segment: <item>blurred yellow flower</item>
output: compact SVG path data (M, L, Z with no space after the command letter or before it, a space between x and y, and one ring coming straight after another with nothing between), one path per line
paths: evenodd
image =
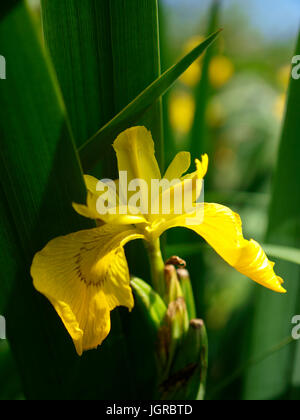
M192 87L196 86L199 81L201 77L202 69L202 56L201 58L194 62L188 69L181 77L180 80L186 85L190 87ZM195 36L191 38L190 38L186 44L184 48L184 55L188 54L191 51L195 48L206 39L202 36Z
M217 89L224 85L230 80L234 73L234 66L232 62L226 57L222 55L218 55L213 57L210 64L209 75L212 86ZM181 76L180 80L187 86L192 88L195 87L200 80L202 72L203 58L202 56L201 58L194 62L185 73ZM184 54L187 54L205 40L205 37L201 36L192 36L187 42L184 47Z
M182 135L187 134L190 130L192 126L195 112L195 102L194 98L191 94L184 92L177 92L170 95L169 109L170 121L172 126L175 131Z
M280 95L279 95L275 102L273 111L276 117L277 117L281 122L284 116L287 99L287 95L288 94L284 93Z
M211 59L209 73L210 81L213 87L217 89L225 85L232 77L234 73L234 66L232 62L227 57L223 56L216 56Z
M85 177L88 194L87 205L74 204L74 209L81 215L101 222L98 227L54 239L41 251L36 254L32 263L31 272L35 288L49 299L60 317L74 342L78 355L82 355L83 351L96 348L100 345L110 332L110 312L118 306L124 306L131 310L135 306L130 283L130 277L124 247L128 242L137 239L142 239L151 247L155 248L160 236L170 228L182 227L190 229L202 237L229 265L258 283L276 292L286 293L282 286L283 280L275 274L274 267L258 243L253 240L248 241L243 236L241 218L228 208L218 204L198 202L203 186L203 180L208 170L208 156L204 155L201 160L196 160L196 171L184 176L191 165L191 153L185 152L178 153L164 175L163 180L168 182L166 189L158 189L155 194L149 193L149 188L141 191L137 200L135 190L129 187L138 180L140 185L152 186L153 181L162 181L162 177L155 155L154 143L150 132L145 127L133 127L120 134L113 145L116 152L120 177L119 182L113 182L114 186L113 193L103 192L102 187L106 184L90 176ZM176 210L176 196L187 184L192 203L179 214ZM101 205L108 200L108 193L119 199L117 205L111 208L112 212L107 215L98 210L97 201ZM168 196L173 197L169 212L159 211L161 201ZM130 193L135 205L124 206L122 197L125 192ZM154 212L141 211L148 208L149 198L158 210ZM123 190L121 179L125 173L127 182ZM199 222L199 209L203 215ZM142 205L139 209L137 201Z
M277 81L279 85L282 89L286 91L288 88L289 83L291 75L291 65L287 64L289 65L285 65L280 68L277 73Z
M226 110L221 102L215 98L211 101L210 101L207 107L206 114L206 120L208 125L214 128L217 128L221 126L224 122L226 118Z

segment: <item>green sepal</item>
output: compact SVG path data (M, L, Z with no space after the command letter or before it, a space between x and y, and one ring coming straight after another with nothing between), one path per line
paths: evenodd
M147 313L153 324L153 327L159 329L161 326L166 314L167 308L165 304L159 295L152 289L150 285L146 283L142 280L137 278L131 278L131 285L133 289L135 298L137 304L144 309Z
M134 292L135 304L133 311L129 315L128 311L124 311L123 316L123 324L126 330L131 359L134 363L135 369L132 373L135 377L136 383L140 384L139 395L140 399L159 399L159 386L162 380L161 373L161 363L166 364L166 359L160 339L159 332L166 315L167 308L160 296L144 281L137 278L133 278L131 284Z
M191 320L196 318L196 309L194 295L191 281L189 273L186 269L178 269L177 272L177 276L178 276L182 292L186 303L189 319Z
M183 297L183 292L177 276L176 268L172 265L166 265L164 271L165 284L166 284L165 302L170 303L177 300L178 298Z
M202 320L196 319L190 322L188 331L174 358L168 377L162 384L160 388L161 394L161 399L166 400L204 400L208 360L208 344L206 330L205 326Z

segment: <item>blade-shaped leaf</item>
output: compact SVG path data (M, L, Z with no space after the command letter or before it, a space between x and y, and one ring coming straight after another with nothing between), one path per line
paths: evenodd
M195 90L196 106L194 120L191 132L191 145L193 156L199 156L204 153L208 153L211 157L214 149L207 131L206 116L207 105L212 93L212 88L209 76L209 68L213 57L215 53L215 46L214 46L208 50L203 60L201 78ZM208 34L216 31L219 21L221 2L220 0L213 0L210 12L208 28ZM213 170L209 171L213 173Z
M87 0L83 1L65 0L42 0L42 15L45 40L50 52L64 98L77 146L81 146L87 139L93 135L98 128L106 124L115 114L113 92L113 70L110 13L110 0Z
M0 161L0 181L2 196L1 201L5 206L6 219L1 220L1 225L5 223L5 233L7 259L1 262L2 276L5 280L10 297L6 305L7 333L21 375L26 396L32 399L65 398L69 393L64 386L77 361L71 342L52 308L33 288L29 272L33 254L55 236L90 226L90 222L85 222L72 211L70 204L73 200L84 200L85 190L78 158L75 151L66 118L65 110L55 77L28 11L25 2L21 2L0 20L0 51L5 56L7 64L7 79L0 83L0 106L1 110L0 125L1 140ZM1 279L1 294L3 284Z
M99 131L85 144L79 148L80 156L84 170L90 170L97 162L101 153L102 148L112 143L113 139L123 130L136 123L153 103L171 87L172 85L187 69L211 44L217 37L220 31L212 35L187 55L178 63L168 70L159 78L143 91L140 95Z
M271 245L267 244L263 246L263 247L265 251L269 257L274 258L292 263L299 265L300 265L300 249L285 246Z

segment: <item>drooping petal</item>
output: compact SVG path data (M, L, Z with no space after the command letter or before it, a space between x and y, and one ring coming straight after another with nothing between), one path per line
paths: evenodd
M253 240L248 241L243 237L241 220L239 216L228 208L217 204L205 204L198 206L200 212L199 214L203 213L203 218L201 223L195 225L191 224L191 217L196 215L187 215L174 218L165 223L155 235L159 235L164 231L171 228L180 226L188 228L194 231L205 239L208 244L230 265L244 275L267 288L280 293L286 292L282 286L283 280L274 273L274 263L270 262L263 250L258 243ZM194 223L198 223L196 218ZM189 225L186 221L189 220Z
M133 229L129 229L125 227L104 225L103 227L79 232L55 239L48 244L41 252L37 253L32 263L31 272L35 288L49 299L60 317L73 340L78 354L80 355L86 350L95 348L102 343L109 333L110 329L110 311L117 306L125 306L132 310L133 300L128 269L123 247L128 241L143 237Z
M181 152L176 155L176 156L170 165L166 172L164 176L164 179L171 181L179 179L187 172L191 165L191 156L189 152Z

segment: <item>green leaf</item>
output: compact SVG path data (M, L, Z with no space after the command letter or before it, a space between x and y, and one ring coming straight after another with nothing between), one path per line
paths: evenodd
M56 314L47 301L34 290L29 273L32 259L35 252L39 250L53 237L93 225L74 214L70 204L74 200L84 200L86 194L78 158L76 154L66 118L65 110L54 73L24 2L19 2L0 22L0 51L5 56L8 70L7 79L0 82L0 104L1 114L0 125L1 139L0 162L1 216L5 215L5 219L1 219L1 246L3 245L5 260L1 259L1 270L5 283L1 282L1 292L9 293L6 303L7 332L13 354L17 363L26 396L31 399L66 398L69 393L64 384L68 379L77 361L72 344Z
M10 11L22 0L11 0L10 2L6 2L6 4L1 7L0 14L0 19L2 20L5 16L6 14L10 13Z
M161 297L146 283L142 280L137 278L132 278L131 282L137 302L139 303L153 324L154 330L158 331L165 316L167 308Z
M159 397L160 369L160 362L158 333L166 314L167 308L160 296L145 282L137 278L133 278L131 284L133 288L135 300L135 307L132 313L125 315L124 324L129 345L130 356L134 363L134 368L131 373L135 377L135 381L139 384L138 399L149 399L149 397L157 399ZM145 382L145 375L147 379Z
M19 376L7 341L0 341L0 375L1 379L0 396L0 401L9 400L14 400L18 399L22 397L22 390Z
M300 103L300 81L291 79L288 101L273 189L270 211L270 221L267 242L275 245L296 248L300 248L300 217L299 208L300 204L299 175L300 145L298 139L298 134L300 130L299 107ZM275 295L262 289L257 290L257 299L252 336L252 343L249 350L254 357L262 353L275 342L279 342L284 338L291 335L292 327L292 319L295 315L300 313L299 299L300 295L299 267L290 262L278 261L275 268L278 274L284 277L287 295L283 296ZM291 392L299 398L300 369L295 357L300 350L299 343L295 352L293 348L285 348L249 370L245 381L245 399L267 399L286 398ZM300 35L295 55L300 54ZM291 252L289 260L296 255Z
M115 108L115 115L119 114L126 107L143 91L157 79L161 76L158 19L158 11L157 0L133 0L129 2L126 0L111 0L110 3L112 46L114 73L114 89L113 89ZM146 126L152 133L156 148L156 152L161 169L163 169L162 113L160 97L158 96L153 99L147 112L137 119L138 124Z
M252 358L245 362L238 368L228 377L217 386L209 395L209 399L214 399L215 396L219 394L237 379L245 373L249 367L253 367L269 358L271 356L275 354L288 346L295 343L292 337L288 337L279 343L277 345L273 346L258 357Z
M101 154L101 150L112 143L113 139L122 131L137 122L154 102L168 90L172 85L187 69L211 44L219 35L220 31L213 34L186 56L178 63L168 70L148 87L132 102L107 124L102 128L86 143L79 149L80 156L84 170L89 170L97 163Z
M42 0L42 15L45 40L50 52L64 98L77 146L81 146L100 127L107 123L115 114L113 91L113 65L110 14L110 0L87 0L83 1L65 0Z
M212 93L212 88L209 77L209 69L211 61L215 53L215 48L214 46L208 50L203 60L201 78L195 90L196 107L195 112L194 120L191 132L191 145L193 156L198 157L207 152L212 157L213 147L207 131L206 117L207 105ZM207 34L209 34L216 31L218 26L221 2L218 0L213 0L210 12Z
M263 248L268 256L272 258L275 258L280 260L289 262L295 264L300 265L300 249L298 249L290 247L265 244L267 245L263 245Z
M47 46L49 47L70 117L72 128L78 147L131 101L160 75L157 11L157 0L87 0L83 1L71 0L42 0L43 24ZM149 341L151 336L151 323L139 308L135 308L129 316L125 310L115 310L113 316L113 330L103 347L91 356L85 355L80 365L80 382L84 384L89 381L89 386L85 386L81 397L104 398L141 398L142 393L149 396L153 394L155 386L154 352L150 353ZM98 150L96 159L101 165L94 174L106 177L116 177L116 162L111 145L113 137L110 142L103 142ZM158 100L137 123L146 125L153 133L157 150L161 149L162 144L161 131L161 112ZM134 274L141 275L148 274L148 264L142 257L143 246L131 244L127 255L133 262ZM89 380L94 362L102 374ZM138 362L145 352L149 357ZM114 381L118 376L118 386Z

